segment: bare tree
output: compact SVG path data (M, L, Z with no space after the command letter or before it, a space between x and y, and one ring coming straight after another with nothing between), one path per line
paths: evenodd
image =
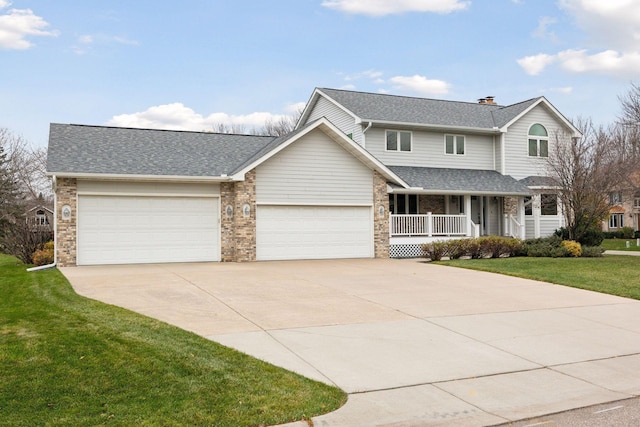
M271 117L266 120L262 127L255 127L248 131L246 125L235 123L215 123L212 127L211 131L215 133L232 134L247 134L261 136L282 136L290 133L294 130L297 123L302 114L303 110L299 109L288 115L279 116L278 118Z
M629 154L629 139L623 127L616 125L607 128L602 126L596 127L590 119L578 119L574 125L584 134L581 138L571 138L566 135L559 134L555 136L555 144L547 162L548 175L554 180L559 189L559 196L563 205L566 223L570 238L579 241L583 240L590 230L599 227L599 223L609 215L609 194L628 182L630 174L635 166L633 159Z
M622 113L620 119L620 123L627 126L640 127L640 86L632 83L631 87L625 95L618 98L621 104Z

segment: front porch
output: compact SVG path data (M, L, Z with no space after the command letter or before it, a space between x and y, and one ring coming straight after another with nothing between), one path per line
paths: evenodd
M421 245L435 241L478 237L488 235L496 235L520 238L525 238L524 198L516 196L488 195L437 195L415 194L390 194L390 215L389 219L390 257L395 258L416 257L421 255Z

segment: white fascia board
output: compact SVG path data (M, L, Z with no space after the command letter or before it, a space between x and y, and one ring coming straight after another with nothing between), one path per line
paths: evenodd
M483 128L460 126L451 126L431 124L426 124L407 122L387 121L364 119L361 120L364 122L370 122L376 125L387 127L392 127L415 128L434 130L456 133L466 133L464 132L487 134L498 134L502 131L497 128Z
M358 159L370 168L376 170L388 179L404 187L408 187L408 184L358 144L348 137L327 119L323 116L313 124L284 142L257 160L246 166L231 177L233 181L243 181L245 174L288 147L309 133L316 129L320 129L348 152Z
M507 132L508 127L519 120L525 115L542 103L546 107L567 127L572 131L574 137L581 137L582 133L561 113L543 96L535 102L522 112L502 127L499 131Z
M118 174L88 173L79 173L57 172L47 172L47 175L60 178L73 178L80 179L103 180L151 181L162 182L176 181L185 182L224 182L231 181L231 178L224 176L214 176L210 177L196 176L191 176L155 175Z

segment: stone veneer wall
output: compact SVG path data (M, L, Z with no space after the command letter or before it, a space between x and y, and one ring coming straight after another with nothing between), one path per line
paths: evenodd
M387 191L387 183L385 178L375 170L373 175L374 207L374 256L377 258L389 258L389 197ZM380 216L380 209L382 206L384 214Z
M517 211L518 203L517 197L510 196L506 196L503 200L503 213L506 215L517 215Z
M55 239L57 255L57 265L61 267L76 266L77 252L76 253L77 221L77 180L74 178L56 178L56 185L56 233ZM69 205L71 208L71 218L68 220L63 220L61 210L63 205Z
M245 181L221 184L221 257L222 262L244 262L256 260L256 200L255 169L245 174ZM231 216L226 215L227 206L232 206L233 211ZM246 204L250 210L248 216L244 214L243 209Z

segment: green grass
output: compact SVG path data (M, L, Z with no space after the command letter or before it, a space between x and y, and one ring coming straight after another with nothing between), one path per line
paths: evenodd
M640 299L640 257L630 256L605 256L600 258L555 258L515 257L511 258L439 261L439 264L485 271L498 273L537 280L631 298Z
M167 324L115 307L84 298L76 294L62 274L55 269L29 273L14 258L0 254L0 424L4 426L87 426L102 425L125 426L199 426L250 426L281 423L308 418L337 409L346 401L346 395L340 390L296 375Z
M612 250L635 251L640 251L640 247L636 245L637 241L636 239L605 239L601 245L605 250ZM626 244L627 240L630 244L630 248L626 248Z

